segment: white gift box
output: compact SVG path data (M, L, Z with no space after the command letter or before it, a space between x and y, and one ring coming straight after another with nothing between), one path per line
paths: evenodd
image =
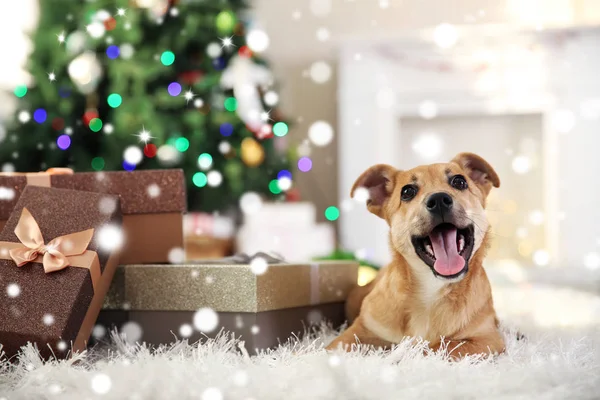
M258 212L245 216L243 225L237 233L237 251L250 254L262 251L267 251L279 253L288 261L305 261L316 257L330 255L336 248L335 230L332 224L316 224L316 210L313 204L303 202L301 203L265 203Z

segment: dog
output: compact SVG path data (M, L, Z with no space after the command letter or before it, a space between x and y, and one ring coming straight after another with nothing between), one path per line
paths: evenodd
M392 253L392 262L381 270L369 285L353 288L346 302L346 311L350 326L327 346L326 350L349 349L356 343L388 348L408 337L419 337L428 342L430 350L446 349L452 361L474 354L499 354L504 352L505 346L493 304L490 284L482 264L489 245L489 224L485 215L486 199L492 189L500 186L499 177L487 161L474 153L460 153L448 163L431 164L404 171L382 164L371 167L360 176L352 187L351 197L359 190L368 193L367 207L370 212L385 220L389 227L389 241Z

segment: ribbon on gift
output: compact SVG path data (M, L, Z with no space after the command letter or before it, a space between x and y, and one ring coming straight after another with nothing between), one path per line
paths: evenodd
M51 175L70 175L75 174L73 170L69 168L50 168L45 171L29 173L8 172L4 173L0 173L0 176L25 176L28 185L36 186L49 187L51 186Z
M283 256L275 252L265 253L267 252L258 252L252 255L248 255L247 253L239 253L234 255L234 256L217 259L199 260L193 260L193 264L205 264L210 265L214 264L218 265L222 264L229 265L239 265L250 264L253 260L258 258L263 259L269 264L283 264L287 263ZM190 264L187 261L186 264Z
M99 283L101 275L100 265L97 252L86 250L94 234L94 229L87 230L58 237L45 244L40 228L35 219L27 208L23 208L21 215L14 232L20 242L16 243L10 242L0 242L0 259L13 260L18 268L32 262L41 263L46 274L62 270L69 266L89 269L94 292Z

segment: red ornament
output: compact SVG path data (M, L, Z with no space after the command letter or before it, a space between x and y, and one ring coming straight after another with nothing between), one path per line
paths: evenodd
M85 112L83 116L83 121L86 126L88 126L91 120L95 118L99 118L99 115L97 111L95 110L89 110Z
M274 137L273 133L272 132L272 126L269 124L264 124L255 132L255 136L260 140L263 140L268 139Z
M301 201L301 196L300 191L296 188L291 188L291 189L287 191L285 195L286 201L291 202L296 202Z
M144 153L146 157L151 158L155 157L157 153L157 149L156 145L149 143L151 144L146 144L144 147Z
M204 76L204 72L199 70L194 70L196 71L185 71L178 75L178 80L187 85L193 85L200 81Z
M112 17L110 17L104 21L104 25L107 31L110 31L116 28L117 21Z
M54 130L59 131L63 129L64 127L64 121L62 118L58 117L57 117L53 119L51 125Z
M240 57L248 58L252 57L252 53L251 49L247 46L243 46L239 49L238 53Z

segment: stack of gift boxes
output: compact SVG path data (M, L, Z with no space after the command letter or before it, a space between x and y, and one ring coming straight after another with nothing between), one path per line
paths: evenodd
M114 328L122 331L130 342L143 342L149 345L167 344L180 338L193 342L227 330L242 340L248 352L271 348L304 331L311 325L323 321L338 325L344 321L344 301L350 289L356 284L358 265L352 262L286 263L270 256L240 257L214 261L184 261L183 216L186 210L184 176L181 170L81 173L63 169L37 173L0 173L0 289L0 345L5 357L14 357L24 345L30 343L36 346L42 357L66 357L82 351L97 341L108 340L107 333Z

